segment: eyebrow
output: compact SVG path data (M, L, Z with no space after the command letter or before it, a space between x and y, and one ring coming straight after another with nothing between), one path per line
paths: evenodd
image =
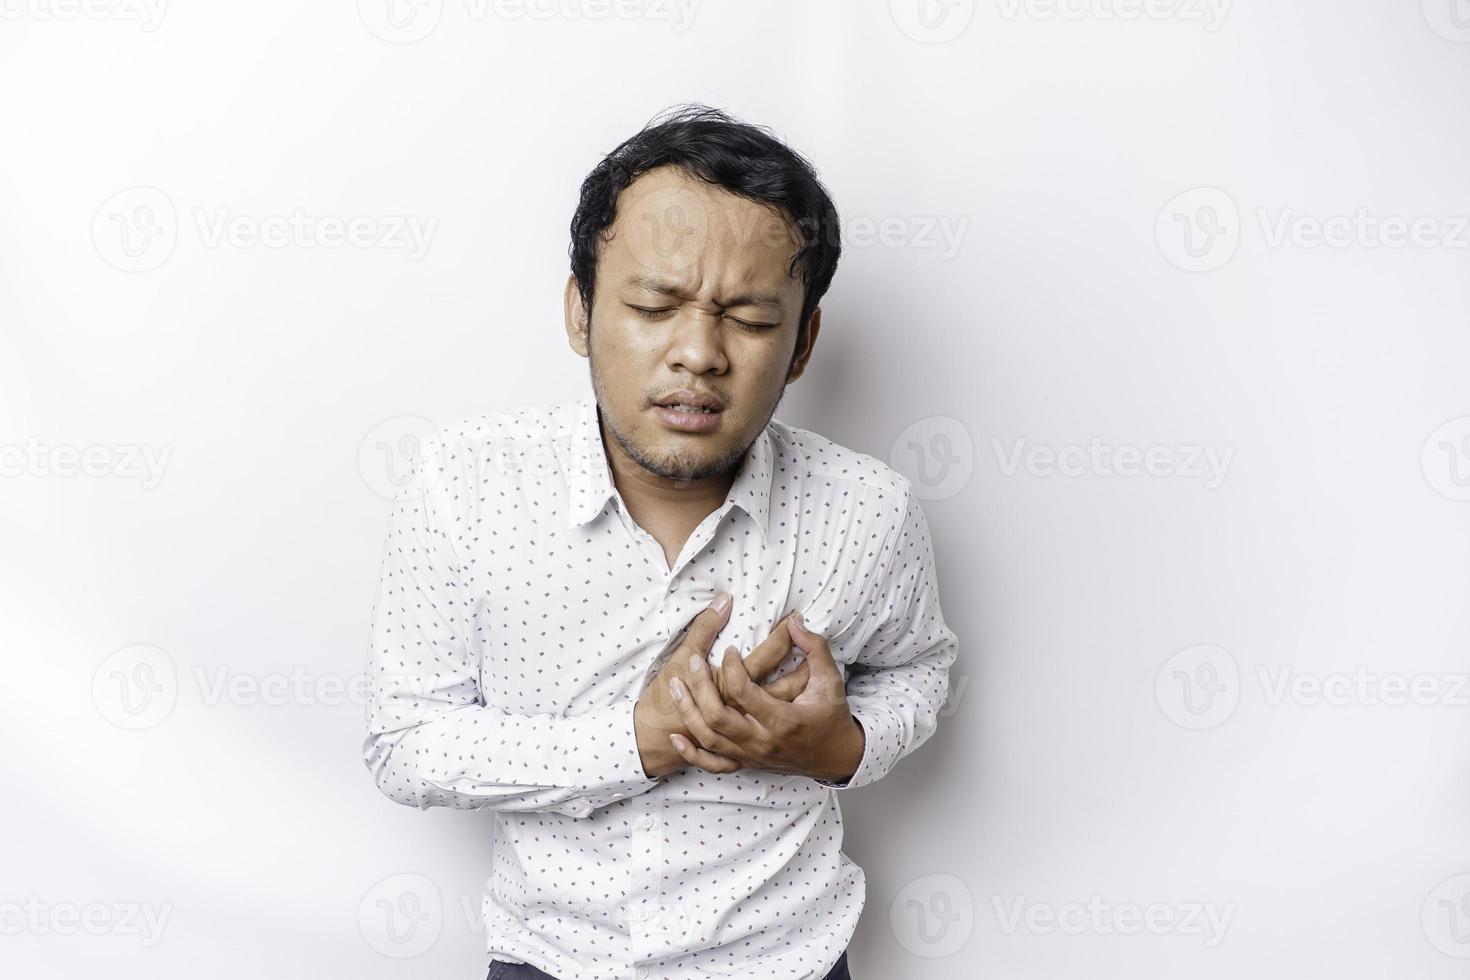
M784 304L778 294L769 292L754 292L736 296L723 303L716 303L723 308L750 306L767 308L780 312L784 312ZM653 293L682 299L687 298L676 286L654 277L636 274L626 279L624 285L637 287Z

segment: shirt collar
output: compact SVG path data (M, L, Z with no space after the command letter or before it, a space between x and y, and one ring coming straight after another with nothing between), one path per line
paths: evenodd
M571 431L566 472L568 485L567 524L569 528L581 526L599 515L616 491L606 458L595 396L589 395L577 400ZM774 468L772 439L769 423L760 433L743 458L720 513L738 506L754 521L765 545L768 532L769 501Z

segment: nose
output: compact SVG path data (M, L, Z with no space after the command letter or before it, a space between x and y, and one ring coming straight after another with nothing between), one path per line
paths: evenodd
M681 310L676 317L670 337L667 358L670 369L682 369L696 375L710 372L723 373L728 365L723 347L722 314L695 309Z

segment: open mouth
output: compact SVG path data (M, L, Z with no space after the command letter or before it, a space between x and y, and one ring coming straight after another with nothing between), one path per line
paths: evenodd
M671 428L686 432L698 432L709 431L718 425L722 410L685 403L671 403L667 405L656 405L654 409L663 422Z

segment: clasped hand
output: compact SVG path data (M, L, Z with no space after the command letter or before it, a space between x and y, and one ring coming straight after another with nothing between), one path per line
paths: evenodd
M729 620L730 605L721 610L713 605L696 616L685 639L634 709L639 746L648 775L662 775L690 764L718 774L751 768L837 781L851 777L863 755L863 731L850 712L841 673L824 638L805 629L798 612L785 616L747 658L735 646L728 647L718 669L711 666L707 657L717 634ZM803 662L796 671L770 682L757 683L785 659L793 644L803 652Z

